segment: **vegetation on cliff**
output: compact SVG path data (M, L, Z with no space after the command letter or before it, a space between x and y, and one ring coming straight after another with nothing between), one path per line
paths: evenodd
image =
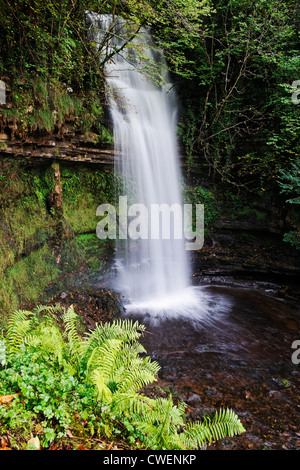
M97 224L96 209L99 203L111 202L115 196L113 172L102 171L91 168L80 168L74 173L68 164L60 165L60 183L63 196L63 207L58 210L50 197L55 188L55 167L49 166L27 167L26 163L6 161L1 165L0 222L0 324L5 314L21 305L37 301L40 296L51 283L59 289L63 287L63 276L79 270L84 267L88 273L104 268L101 258L103 250L109 248L96 237L95 228Z
M39 0L1 0L0 69L0 77L7 82L7 105L1 107L1 129L12 137L25 138L29 134L55 133L62 138L72 131L84 135L88 142L98 145L112 144L112 137L106 117L106 102L104 80L104 68L106 61L113 60L113 55L106 47L109 36L115 34L111 29L97 48L87 33L88 26L85 22L85 11L90 10L124 17L131 26L128 42L137 37L142 26L150 26L156 44L163 49L176 86L181 105L178 127L178 135L189 164L207 163L210 174L215 180L230 185L232 193L237 195L252 193L251 197L264 199L264 194L271 191L279 206L286 206L278 184L281 170L290 172L299 161L299 106L292 96L296 89L291 86L299 79L299 4L293 0L266 1L226 0L138 0L112 0L101 2L90 0L52 0L46 3ZM298 236L299 222L297 215L286 205L295 234L285 238L291 241ZM199 180L191 183L199 194Z

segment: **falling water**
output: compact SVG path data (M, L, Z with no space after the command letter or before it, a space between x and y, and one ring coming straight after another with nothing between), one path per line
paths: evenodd
M155 48L148 31L143 29L131 43L131 48L123 47L127 37L132 33L123 20L109 15L98 15L88 12L88 18L93 30L93 41L105 45L106 36L110 36L106 46L106 55L110 55L113 50L121 50L108 61L105 69L110 107L114 130L115 153L121 156L116 162L115 174L121 174L124 187L124 195L128 196L128 201L146 206L150 215L152 204L167 204L169 208L174 204L182 204L180 190L180 170L176 136L177 105L173 87L169 80L162 52ZM128 298L127 310L155 314L165 312L182 313L183 309L191 314L199 301L193 289L189 287L189 265L184 243L184 239L174 239L172 226L171 237L165 239L161 236L157 239L151 239L149 227L148 235L145 239L131 240L120 240L117 246L116 264L118 271L117 286ZM150 224L158 223L151 219Z

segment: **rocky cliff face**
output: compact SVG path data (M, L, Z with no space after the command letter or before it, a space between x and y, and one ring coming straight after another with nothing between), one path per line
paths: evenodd
M57 135L49 135L38 137L29 136L23 139L16 139L12 138L7 134L3 132L0 135L0 151L1 159L9 157L25 160L29 164L36 164L43 163L54 160L63 162L82 163L101 165L101 167L110 168L113 166L114 158L114 152L112 148L100 148L92 143L87 135L77 135L73 133L62 138Z

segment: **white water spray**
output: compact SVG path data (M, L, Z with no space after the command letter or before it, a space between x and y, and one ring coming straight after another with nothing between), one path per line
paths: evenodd
M108 62L105 69L111 113L114 129L114 137L115 153L121 155L115 166L116 175L121 173L127 197L130 190L131 203L142 204L149 208L154 204L166 204L170 207L174 204L181 204L179 158L177 150L176 130L177 109L176 98L166 70L163 54L154 47L149 33L144 29L131 43L131 48L123 47L129 32L124 21L111 15L98 15L88 12L88 19L92 25L94 42L104 45L106 34L110 36L106 46L106 55L110 55L112 51L119 50ZM159 239L153 239L121 240L117 246L116 266L118 270L117 287L129 299L127 310L142 313L181 312L185 311L191 314L199 303L195 290L189 287L189 263L183 239L164 239L160 235ZM145 73L145 67L151 67L152 73Z

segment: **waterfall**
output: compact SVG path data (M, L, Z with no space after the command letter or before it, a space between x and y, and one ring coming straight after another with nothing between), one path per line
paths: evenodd
M121 157L115 162L115 173L122 176L124 196L128 196L128 206L136 209L135 203L147 208L146 221L145 216L137 211L140 233L136 240L128 237L118 241L116 250L117 286L128 298L128 308L147 311L174 308L186 297L190 299L191 293L188 289L189 279L189 264L183 237L176 237L177 224L182 224L182 219L170 216L170 237L163 236L161 227L163 219L149 217L153 207L182 207L180 184L181 178L176 136L177 104L173 86L170 82L162 52L154 47L150 34L146 29L141 29L137 37L130 42L131 47L123 47L127 38L132 32L126 23L120 18L88 12L88 19L93 40L97 44L106 45L106 54L110 55L112 51L119 50L107 63L105 69L108 96L113 124L115 153ZM148 227L148 232L144 233L141 227ZM109 39L106 44L106 39L109 34Z

